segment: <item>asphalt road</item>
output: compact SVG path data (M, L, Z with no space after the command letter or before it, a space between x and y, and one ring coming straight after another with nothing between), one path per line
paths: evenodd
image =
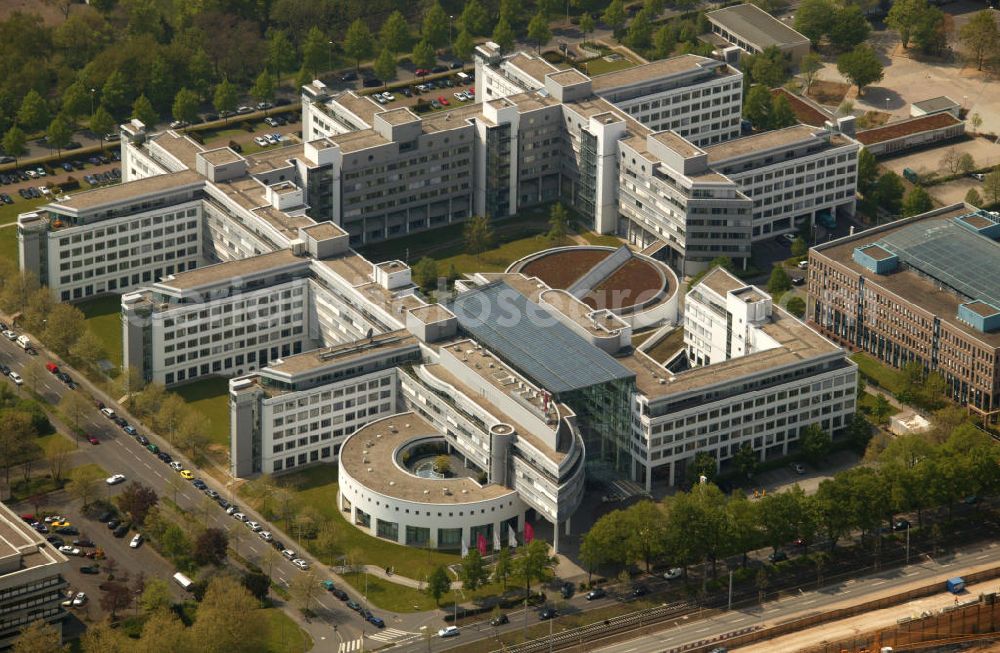
M155 490L160 497L175 498L168 479L177 476L173 470L107 419L94 407L81 418L80 428L100 439L101 445L80 442L77 462L96 462L110 474L121 473L130 481L137 480ZM361 649L362 619L354 612L347 609L332 595L323 591L313 609L317 617L304 626L314 638L316 651L348 651ZM169 580L174 571L152 548L145 545L137 551L129 549L127 539L117 540L95 523L85 519L77 511L71 515L73 524L86 527L86 533L107 549L117 561L136 560L133 575L141 569ZM103 401L127 419L155 443L197 474L197 468L166 443L148 432L138 421L89 384L80 373L60 364L81 386L72 391L52 375L45 373L33 389L48 402L56 404L66 392L84 392ZM31 363L37 361L43 364L50 360L43 349L38 356L30 356L14 343L0 337L0 361L25 376L24 370ZM271 547L248 529L238 543L238 553L260 565L265 551ZM176 502L181 508L197 514L206 496L186 481L176 493ZM416 636L393 627L394 616L382 615L388 624L386 631L372 633L375 627L368 625L365 633L376 636L365 644L366 649L385 644L395 638ZM272 578L278 583L288 586L296 575L304 573L280 556L274 564ZM308 561L320 579L332 579L356 600L363 603L363 598L302 550L299 555ZM291 548L298 549L294 539L241 505L242 511ZM228 530L235 522L215 503L208 512L206 524ZM228 498L231 492L207 475L202 478L208 486ZM113 497L125 484L108 487L108 495ZM14 385L8 378L0 381Z
M863 576L779 601L765 603L762 610L757 606L722 613L703 620L680 620L659 632L594 650L606 653L658 653L666 649L754 626L766 626L829 610L836 604L857 604L873 599L875 595L901 591L904 585L922 586L939 579L944 593L944 580L972 567L1000 563L1000 544L990 543L968 548L936 559L923 558L909 566Z

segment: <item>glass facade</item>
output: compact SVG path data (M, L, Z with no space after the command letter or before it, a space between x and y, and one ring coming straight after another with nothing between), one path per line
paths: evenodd
M399 530L398 523L376 519L376 533L378 537L394 541L398 541Z
M630 447L631 421L631 398L636 391L634 378L626 378L595 385L560 394L559 399L571 407L577 414L587 452L587 464L602 462L613 467L618 472L628 472L631 461Z
M462 532L462 528L438 528L438 536L437 545L439 549L461 549Z
M511 124L503 124L488 129L486 139L486 173L485 177L486 185L485 191L486 213L489 218L506 217L510 212L509 190L510 186L511 134Z
M406 528L406 545L426 546L430 541L430 528L411 526L407 525Z
M581 135L581 153L580 176L577 188L577 194L575 205L579 212L590 219L586 226L591 229L595 227L594 223L596 199L597 137L585 131Z

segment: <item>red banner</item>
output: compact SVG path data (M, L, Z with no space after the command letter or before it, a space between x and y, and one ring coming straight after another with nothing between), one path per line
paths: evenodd
M479 533L477 540L477 548L481 556L485 556L487 553L487 543L486 539L482 533Z
M529 523L525 521L524 532L524 538L525 544L531 543L534 539L534 531L533 526Z

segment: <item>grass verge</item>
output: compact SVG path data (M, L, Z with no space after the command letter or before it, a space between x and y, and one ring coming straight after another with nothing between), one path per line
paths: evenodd
M657 362L663 363L680 349L684 347L684 333L682 327L678 327L672 331L646 353Z
M859 401L859 405L866 413L870 415L875 405L876 398L874 394L865 392ZM890 403L889 406L889 411L887 416L893 416L901 411L894 405Z
M313 641L309 634L303 630L286 614L282 610L275 608L267 608L262 610L262 618L267 619L268 625L266 646L269 653L295 653L311 650L313 646Z
M430 574L438 566L445 566L456 563L459 559L457 555L436 551L403 546L366 534L348 522L341 511L337 510L337 469L335 465L319 465L276 478L275 483L293 492L295 509L300 509L308 505L336 525L338 534L337 543L338 551L361 563L385 567L394 566L400 574L419 580ZM240 499L259 510L261 502L253 496L251 486L244 485L239 489ZM329 556L316 550L314 540L304 540L302 544L322 561L329 563Z
M898 394L903 386L903 377L900 372L883 364L865 353L858 352L850 356L852 360L857 364L862 375L879 387L894 394Z
M456 598L460 606L488 597L499 596L502 592L502 586L497 583L486 585L472 592L460 590L445 593L438 603L425 591L402 585L369 574L357 573L343 574L343 579L364 596L367 590L368 601L372 606L397 613L408 613L434 610L439 608L446 609L454 605ZM508 584L508 589L515 590L516 582Z
M17 232L15 227L7 227L5 228L0 228L0 258L4 258L17 263L19 259L18 250Z
M122 361L122 348L121 301L119 295L108 295L79 303L75 305L84 313L86 324L91 331L100 341L104 349L107 360L111 362L114 367L114 373L121 369Z
M186 401L190 407L203 415L207 419L206 431L213 445L228 448L230 439L230 415L228 401L228 379L220 378L208 378L178 387L172 390Z
M30 211L50 201L48 198L42 198L27 200L17 197L15 193L12 197L16 198L14 204L4 204L0 205L0 225L8 224L16 222L18 214Z

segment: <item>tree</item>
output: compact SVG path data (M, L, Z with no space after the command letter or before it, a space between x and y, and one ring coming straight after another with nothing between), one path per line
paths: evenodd
M623 0L612 0L603 13L601 19L604 24L611 28L617 37L626 21L626 17Z
M552 34L545 16L541 12L537 12L531 20L528 26L528 30L527 34L529 39L535 43L536 47L536 52L540 52L541 45L547 44L552 37Z
M782 85L787 78L787 61L784 54L775 46L770 46L760 53L748 57L745 68L750 70L752 81L761 84L769 88L774 88Z
M790 277L782 265L776 265L773 269L768 282L768 292L776 295L790 290L791 286Z
M876 392L875 397L870 413L876 425L881 425L886 423L892 410L892 406L883 394Z
M477 0L469 0L464 6L462 13L459 18L459 22L463 29L467 31L471 35L484 35L488 33L490 20L489 16L481 3Z
M63 395L58 404L59 410L62 415L69 423L73 427L74 431L79 432L82 419L92 408L92 404L79 393L73 392L68 392ZM74 438L78 440L77 434L74 435Z
M36 90L32 89L25 96L17 113L17 123L30 132L41 130L50 122L50 115L49 108L45 100Z
M631 21L627 33L626 40L631 48L638 50L645 50L649 48L652 42L653 30L653 25L652 21L654 17L649 9L644 8L635 15Z
M647 573L650 572L653 562L664 554L666 537L665 522L665 515L659 506L651 501L641 501L624 510L625 534L625 546L629 560L642 560L645 564Z
M584 37L584 43L587 43L587 36L595 31L595 22L593 16L589 13L584 13L580 18L579 27ZM661 55L665 58L670 52ZM659 55L660 51L658 48L657 52Z
M238 100L237 91L235 85L230 82L225 76L220 83L216 85L214 92L213 103L214 108L221 114L230 114L236 111ZM227 122L229 115L225 115Z
M925 213L933 208L933 203L931 197L922 186L915 186L908 192L907 192L901 206L901 217L908 217Z
M726 530L730 539L732 550L742 554L741 565L745 568L748 563L748 552L758 547L761 539L758 518L758 503L749 501L743 491L734 491L726 502L725 511Z
M258 76L250 89L250 95L258 102L270 102L274 99L275 93L275 87L274 80L267 70L263 70Z
M88 89L80 80L72 84L63 92L61 102L62 113L70 120L74 121L81 116L85 115L90 108L91 95Z
M810 52L802 57L799 66L800 73L805 82L805 91L808 91L817 74L822 68L822 61L818 53Z
M262 602L267 598L269 591L271 579L267 574L259 572L249 571L243 575L241 583L257 600Z
M450 581L447 573L443 566L437 566L428 578L427 585L427 591L435 600L438 605L441 597L450 590Z
M132 112L131 117L137 119L145 125L152 129L159 120L159 116L152 104L145 94L141 94L136 99L132 106Z
M838 71L853 84L857 86L859 95L863 95L864 87L872 83L882 80L884 74L882 65L873 49L867 44L860 44L851 51L840 56L837 61Z
M27 152L26 144L27 138L25 133L15 123L4 134L2 142L2 146L3 150L6 154L15 158L15 166L18 165L18 159Z
M568 218L566 210L560 202L556 202L550 209L548 237L553 240L562 240L566 235L568 227Z
M970 188L965 197L964 201L974 207L978 208L982 208L983 202L982 198L979 193L975 188Z
M829 452L832 445L832 441L829 435L817 424L810 424L800 431L800 449L805 459L813 465L817 465L821 464Z
M867 196L874 188L878 175L878 165L875 156L865 148L861 148L858 158L858 174L857 183L858 191Z
M101 608L110 613L110 617L113 622L116 619L118 611L125 609L129 606L132 600L132 595L131 591L125 583L113 581L102 584L102 589L104 593L100 601Z
M329 62L330 58L330 46L328 38L318 26L313 25L308 32L302 46L302 66L309 71L314 78L318 75L319 71L323 70ZM372 37L369 32L369 39Z
M462 561L461 577L463 581L463 589L473 591L481 586L485 585L489 577L489 573L478 550L473 547Z
M151 614L163 610L169 609L172 603L171 595L169 586L166 580L154 576L147 581L141 595L139 602L143 610L147 614Z
M800 319L805 315L806 307L805 301L800 296L793 296L788 301L786 308L791 314Z
M445 454L436 456L433 466L435 472L442 475L448 475L451 470L451 460L449 456Z
M199 100L197 93L186 88L181 88L175 96L172 105L172 115L175 120L190 123L197 121Z
M500 48L501 52L507 52L511 50L515 41L515 34L507 18L502 16L497 23L492 34L492 39Z
M466 224L463 231L466 252L477 255L491 248L494 242L494 232L487 216L473 216Z
M294 46L285 30L277 29L271 29L268 34L267 51L267 68L279 79L284 72L295 70L296 52Z
M808 245L805 240L800 236L796 237L791 246L791 254L796 257L803 257L807 255L808 251Z
M42 337L51 350L61 356L67 356L81 333L85 332L85 318L81 310L69 304L58 303L48 308L43 322Z
M219 528L206 528L203 532L199 534L195 541L195 547L193 555L194 561L201 565L212 564L217 566L223 564L226 558L226 554L228 545L228 537L226 532Z
M428 69L432 67L436 64L436 54L433 47L426 40L421 40L415 45L411 54L411 58L414 65L423 68Z
M55 147L59 156L61 156L61 150L70 144L72 136L72 131L68 123L61 115L57 115L51 122L48 127L46 133L47 141L50 147Z
M57 482L61 482L70 455L75 449L73 444L62 438L58 438L52 442L44 451L45 458L49 466L49 470L53 479Z
M426 290L431 290L435 288L437 284L439 276L438 264L435 260L428 257L423 257L413 268L413 277L418 286Z
M959 39L973 61L975 61L978 70L982 70L983 65L987 58L995 53L1000 42L1000 30L997 26L992 10L987 8L975 13L959 31Z
M107 107L113 116L122 116L130 104L130 87L128 81L122 72L116 70L108 76L101 90L101 104Z
M376 76L383 81L383 85L387 86L389 82L396 78L397 62L394 54L387 48L383 48L376 60L375 60L373 68Z
M940 165L952 174L957 174L959 170L958 163L960 156L956 148L952 147L946 151L941 160Z
M461 60L466 61L470 60L475 47L475 43L468 30L463 27L452 45L453 54Z
M374 50L374 45L372 35L366 24L360 19L356 19L349 27L344 38L343 46L345 53L356 61L356 68L360 70L360 61L371 57Z
M135 481L131 481L117 498L118 507L130 516L135 524L142 526L149 512L158 502L158 497L154 490Z
M874 193L877 205L892 215L896 215L899 213L904 192L904 186L899 176L892 171L888 171L879 176Z
M83 507L86 508L97 493L103 478L99 471L89 466L75 468L69 472L69 476L70 480L68 489L70 494L74 497L83 501Z
M510 549L504 546L497 555L494 565L493 574L494 581L500 581L504 592L506 592L508 578L513 574L513 561Z
M60 630L42 620L35 620L24 627L13 644L11 653L65 653L69 647L62 645Z
M862 10L857 4L846 4L835 11L829 30L829 38L831 45L840 50L847 51L866 41L870 34L871 27Z
M738 451L733 455L733 463L743 476L750 479L760 465L760 458L749 443L744 443Z
M526 594L531 595L531 585L534 580L544 580L548 569L554 565L554 560L549 556L547 544L540 540L534 540L523 548L520 554L514 561L515 573L523 579L525 583Z
M983 183L983 191L984 197L989 205L994 205L1000 202L1000 165L985 176Z
M81 639L83 653L129 653L134 650L132 640L121 630L113 626L109 620L105 620L99 623L88 626ZM144 653L154 653L154 649L148 648L143 648ZM170 642L178 642L179 638L163 640ZM98 0L91 0L90 5L94 7ZM152 630L148 625L143 628L144 635L147 629ZM169 653L164 651L159 653ZM104 2L108 0L99 0Z
M946 30L944 12L936 7L931 7L921 17L912 34L912 39L920 51L926 53L937 53L943 51L947 46L948 37Z
M409 27L403 14L398 10L391 13L382 25L379 34L381 43L384 49L388 49L393 54L406 51L409 44Z
M787 97L783 93L779 93L772 96L772 104L769 119L769 125L770 129L779 129L797 124L798 121Z
M228 651L238 651L250 653L261 653L267 650L267 620L261 618L257 601L236 578L226 575L217 575L208 584L198 610L195 620L189 632L192 641L198 642L197 649L204 653L224 653Z
M767 129L770 122L770 115L772 108L771 95L767 88L759 84L754 84L748 93L744 103L743 114L746 120L749 120L755 129L762 130Z
M709 481L713 481L717 475L718 467L718 463L714 455L705 451L696 453L690 468L693 479L698 479L703 476Z
M437 0L433 4L428 7L424 13L421 33L423 38L435 48L443 48L449 44L449 40L450 20L448 15Z
M930 9L926 0L901 0L893 3L886 19L887 26L899 32L904 49L908 47L910 38L913 31L922 19L925 13Z
M795 12L794 21L794 26L796 30L808 38L815 44L819 42L821 38L829 32L836 12L836 6L829 0L803 0Z
M310 611L314 600L318 597L320 590L320 585L315 571L310 571L305 574L297 574L291 584L290 589L293 600L299 609L305 611Z
M979 113L973 113L970 119L970 122L974 130L978 131L978 129L982 126L983 120Z
M960 155L957 163L958 171L964 174L970 174L976 167L976 163L971 153L965 152Z

